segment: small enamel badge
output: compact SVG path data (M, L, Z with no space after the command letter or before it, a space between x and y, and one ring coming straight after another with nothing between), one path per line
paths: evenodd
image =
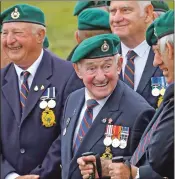
M37 92L39 89L37 85L34 87L34 91Z
M101 47L101 51L103 52L107 52L109 50L109 46L107 42L105 40L104 43Z
M15 10L11 13L11 17L14 19L18 19L20 15L20 13L19 13L17 8L15 8Z

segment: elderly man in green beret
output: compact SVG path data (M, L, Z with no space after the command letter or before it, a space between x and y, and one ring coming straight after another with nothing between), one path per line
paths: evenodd
M78 29L75 33L75 37L78 44L82 41L90 37L101 34L107 33L111 33L109 22L109 13L98 8L87 8L80 13L77 18L78 24ZM70 61L74 52L78 45L77 45L70 54L67 60Z
M154 9L152 10L154 11L153 14L153 20L157 18L161 15L168 11L169 10L169 6L168 6L167 2L163 1L151 1L151 3Z
M5 10L1 15L2 30L1 39L2 47L8 58L12 62L8 66L1 70L1 142L2 146L1 169L1 179L8 179L12 178L21 179L32 179L36 178L47 179L56 179L61 178L60 173L60 163L59 148L54 148L54 141L60 133L60 120L64 103L68 95L73 91L82 87L83 85L76 74L71 63L60 59L55 55L43 48L43 43L46 33L46 29L44 13L37 7L26 4L17 4Z
M107 167L109 168L109 176L113 179L126 179L130 178L137 179L161 179L165 178L174 179L174 11L169 11L158 19L148 28L147 33L147 41L150 45L158 43L158 47L155 51L156 54L160 52L159 57L154 58L154 65L159 67L162 70L167 82L169 85L166 90L163 101L161 105L155 114L148 126L145 130L143 135L140 141L138 146L130 160L131 165L126 165L126 163L121 162L109 164ZM88 178L90 172L84 169L82 173L84 177L82 178ZM141 123L137 122L133 126L137 128ZM89 167L85 168L91 170L93 169ZM92 160L96 160L91 157Z
M99 162L103 162L102 168L107 173L109 169L105 167L111 162L112 157L121 155L130 156L132 155L131 144L136 148L142 133L149 122L149 117L154 115L154 110L142 97L127 86L126 84L119 80L119 76L122 64L122 59L116 47L120 42L119 38L113 34L100 34L84 40L79 44L72 57L73 66L78 76L84 83L85 87L72 93L67 100L63 115L64 119L62 129L63 132L61 136L61 152L62 174L62 178L67 179L81 179L83 174L78 167L78 163L81 170L81 162L84 162L84 158L77 159L85 152L92 152L99 155ZM133 128L135 121L139 121L142 126L136 129Z
M78 16L84 9L91 8L98 8L103 10L108 11L108 7L106 1L94 0L96 1L78 1L75 6L73 14L74 16Z

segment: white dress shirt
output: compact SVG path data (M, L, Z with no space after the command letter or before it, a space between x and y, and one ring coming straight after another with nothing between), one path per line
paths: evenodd
M129 50L133 50L133 51L138 54L137 55L134 60L135 67L134 84L134 90L136 91L137 89L141 78L147 61L150 49L150 47L147 43L145 39L143 42L133 49L128 48L128 47L121 42L121 47L122 51L123 61L122 70L123 78L124 80L124 76L125 66L127 62L127 54Z
M31 73L30 74L27 81L28 81L29 90L31 86L36 72L41 61L43 56L44 50L43 52L43 48L42 50L39 57L38 58L27 70L24 70L19 67L15 64L14 65L18 78L19 86L19 91L20 91L23 80L23 76L21 76L21 74L23 71L27 71ZM14 179L18 177L19 175L20 177L20 175L14 172L10 173L4 178L7 179Z
M74 138L73 143L73 145L75 141L80 127L81 123L83 119L84 114L87 107L87 105L86 101L90 99L91 99L91 98L88 93L89 93L86 87L85 90L85 101L80 114L76 127L74 134ZM110 96L110 95L106 97L105 98L100 100L95 100L97 101L99 105L95 106L93 109L93 121L94 121L96 117L102 108L103 107Z

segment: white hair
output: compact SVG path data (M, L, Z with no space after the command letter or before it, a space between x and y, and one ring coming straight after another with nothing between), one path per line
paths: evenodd
M168 42L174 47L174 34L171 34L167 35L163 37L159 40L160 50L161 54L164 53L166 45L167 41Z
M146 6L151 5L151 1L136 1L138 4L140 8L141 12L141 16L143 16L145 7L148 7Z

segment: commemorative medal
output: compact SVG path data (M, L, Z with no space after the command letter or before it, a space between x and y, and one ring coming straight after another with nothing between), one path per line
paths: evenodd
M111 151L110 147L106 147L105 151L102 155L101 157L104 159L112 159L113 156Z
M45 109L48 105L47 101L43 100L42 100L39 105L40 109Z
M108 123L106 127L105 136L104 141L103 142L106 147L110 146L112 144L112 140L111 136L112 138L112 133L113 125L110 123L112 123L112 119L110 118L108 121Z
M160 92L159 88L160 86L159 77L152 77L151 79L152 93L153 96L159 96Z
M56 105L56 101L52 99L48 101L48 107L52 109L53 107L54 109Z
M129 135L129 127L122 127L120 139L120 143L119 147L122 149L126 148Z
M51 127L56 124L55 115L53 111L47 107L46 107L44 111L43 110L41 118L43 126L47 127Z
M52 87L48 89L48 95L50 100L48 102L48 107L52 109L55 108L56 104L56 101L54 100L55 98L55 87Z
M112 146L115 148L119 147L120 143L120 136L121 130L121 126L114 125L113 128L113 135Z
M160 92L158 88L156 87L155 86L152 90L152 95L155 96L159 96Z

